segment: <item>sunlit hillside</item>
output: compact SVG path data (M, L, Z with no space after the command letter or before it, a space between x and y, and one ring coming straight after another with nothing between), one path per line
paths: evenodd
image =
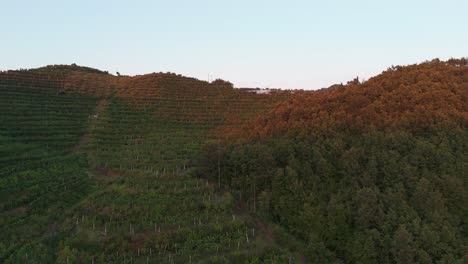
M226 80L208 82L171 73L156 73L134 76L113 75L96 69L74 65L55 65L29 70L0 72L0 263L402 263L467 263L467 243L468 115L468 69L466 58L445 61L435 60L407 66L394 66L364 82L358 79L317 91L297 91L238 89Z

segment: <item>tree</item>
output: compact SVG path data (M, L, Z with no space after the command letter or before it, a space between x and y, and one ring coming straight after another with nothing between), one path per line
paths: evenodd
M356 216L356 221L358 228L366 229L379 227L382 223L383 217L383 212L382 207L380 203L380 195L379 190L375 187L372 188L366 187L357 191L355 198L355 202L357 209L355 216Z
M231 82L220 79L216 79L216 80L212 82L212 86L213 85L225 88L233 88L234 86L232 82L231 84Z
M380 233L376 229L372 229L364 232L360 232L356 233L355 239L353 240L352 251L352 256L356 263L368 264L377 263L382 263L379 258L381 255L380 248L381 240Z
M394 259L397 264L410 264L414 263L415 251L412 244L413 242L413 238L411 234L407 231L405 225L400 225L396 231L394 235L393 255Z

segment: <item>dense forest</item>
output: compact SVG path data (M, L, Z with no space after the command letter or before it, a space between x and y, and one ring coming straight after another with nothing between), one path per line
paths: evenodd
M330 89L297 95L281 103L268 113L239 128L219 128L225 134L223 140L213 141L205 147L204 155L198 161L200 176L207 175L247 204L253 213L281 227L302 243L292 243L289 236L279 236L283 245L302 248L312 263L467 263L468 211L467 195L468 167L468 65L466 59L452 59L447 62L436 60L415 65L391 67L381 74L362 83L357 79Z

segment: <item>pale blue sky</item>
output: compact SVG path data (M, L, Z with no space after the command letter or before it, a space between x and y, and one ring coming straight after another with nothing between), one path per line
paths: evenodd
M0 70L37 67L49 64L78 64L130 75L164 71L169 71L206 80L209 74L232 81L239 87L274 87L314 89L349 80L356 76L367 78L379 73L391 65L415 63L430 59L468 56L468 0L439 0L346 1L330 0L311 1L200 0L196 1L170 0L113 1L85 0L68 1L64 0L0 0Z

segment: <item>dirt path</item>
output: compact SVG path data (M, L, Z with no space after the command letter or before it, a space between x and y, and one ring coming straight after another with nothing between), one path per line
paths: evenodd
M121 173L119 171L106 168L102 166L97 166L93 169L99 173L108 177L117 177L121 175Z
M246 204L242 201L237 201L234 212L239 215L246 215L250 216L253 220L255 224L256 229L263 235L266 242L271 244L275 244L279 246L272 228L266 221L259 216L250 212L247 208ZM309 264L310 262L305 255L301 250L297 250L293 253L298 263Z
M260 230L260 232L264 234L266 238L267 241L271 243L272 242L274 242L274 236L273 232L267 225L263 220L258 217L254 217L256 227Z
M88 131L80 137L80 140L77 145L74 146L71 151L74 152L85 152L86 148L89 143L91 139L91 135L89 131L89 128L93 126L98 122L101 117L102 113L104 112L108 105L107 99L101 99L98 103L93 114L89 117L90 119L89 123ZM115 177L120 176L120 172L101 166L97 166L94 168L89 168L92 170L108 177Z
M258 216L252 215L252 219L253 218L255 222L256 228L260 230L260 232L264 234L266 241L270 243L278 244L275 238L275 236L271 226ZM301 250L297 250L293 253L296 255L298 263L301 263L306 264L310 263L303 252Z
M100 117L103 111L107 108L109 102L105 99L101 99L98 103L93 114L90 117L91 120L89 126L91 126L97 122L97 121ZM85 148L88 144L90 140L90 134L88 130L86 133L81 136L79 142L70 150L73 152L83 152Z

